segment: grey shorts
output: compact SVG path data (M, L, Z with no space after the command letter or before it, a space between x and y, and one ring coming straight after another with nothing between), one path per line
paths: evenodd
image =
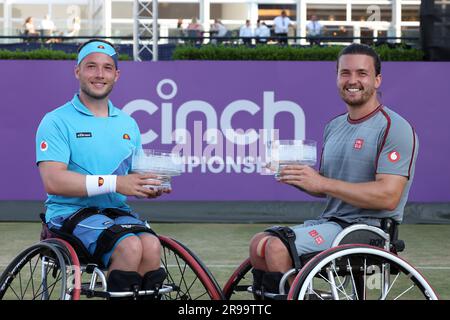
M335 238L344 229L339 224L323 219L317 220L306 220L303 224L289 227L295 232L296 236L295 244L299 255L313 252L322 251L330 248Z

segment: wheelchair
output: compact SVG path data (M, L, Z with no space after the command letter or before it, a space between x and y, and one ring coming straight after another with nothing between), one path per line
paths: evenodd
M276 293L253 289L252 285L253 279L251 272L252 268L249 257L243 261L233 273L223 288L223 292L226 299L250 299L253 294L254 299L293 300L391 300L404 299L411 300L415 299L436 300L438 296L421 273L397 254L405 249L404 241L398 239L398 223L391 219L383 219L380 228L363 224L356 224L345 227L336 237L330 249L320 252L315 252L299 256L299 267L295 267L283 274L279 284L279 291ZM287 280L295 276L291 283Z
M115 298L125 298L134 299L149 298L163 300L195 300L199 299L222 300L223 296L222 290L208 269L192 251L176 240L166 236L158 235L162 248L161 257L161 266L165 268L167 275L166 279L161 287L155 290L136 290L132 292L108 292L105 269L93 262L93 258L77 238L54 230L49 231L41 214L43 228L41 234L41 241L20 252L6 268L0 278L0 299L11 300L76 300L88 298L106 299Z

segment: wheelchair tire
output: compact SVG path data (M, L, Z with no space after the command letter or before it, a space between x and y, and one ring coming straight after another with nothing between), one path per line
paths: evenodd
M386 300L409 299L407 300L418 299L435 300L439 298L426 280L418 271L407 262L394 254L379 248L366 245L351 244L334 247L319 254L309 261L300 271L293 282L287 298L300 300L311 299L341 299L352 300L356 299L365 300L377 299ZM350 277L350 288L345 288L342 284L341 277Z
M197 300L201 299L222 300L224 299L222 291L220 287L213 276L207 268L194 253L182 244L175 240L166 236L158 235L162 247L161 262L167 273L165 284L173 286L175 290L162 296L162 300Z
M81 291L81 268L78 256L75 251L71 244L64 240L59 238L52 238L43 241L56 245L60 249L62 253L65 260L66 264L70 269L68 269L68 274L70 277L67 282L67 292L69 300L79 300Z
M66 262L62 252L56 245L48 242L42 241L22 251L16 257L6 268L0 278L0 299L9 300L67 300L72 297L67 290L67 276L66 272L67 268Z
M247 290L248 287L252 285L253 279L253 275L249 272L253 269L249 258L246 258L233 273L225 285L223 291L224 296L226 300L239 299L248 299L250 294ZM244 292L244 295L240 294Z

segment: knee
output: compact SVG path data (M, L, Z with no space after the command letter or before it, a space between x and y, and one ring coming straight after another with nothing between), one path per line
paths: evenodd
M158 257L160 256L161 246L159 239L155 236L151 235L142 235L139 237L141 240L143 251L143 258L151 258Z
M285 245L279 238L275 237L271 237L267 242L266 246L265 247L265 254L268 256L284 256L289 257L289 253L288 250Z
M142 256L143 248L141 242L139 238L135 236L129 236L124 239L120 241L118 245L117 245L114 253L122 257L135 257L140 259Z
M251 257L255 257L264 258L265 254L265 248L266 244L271 237L266 233L262 232L257 234L251 239L250 244L250 255Z

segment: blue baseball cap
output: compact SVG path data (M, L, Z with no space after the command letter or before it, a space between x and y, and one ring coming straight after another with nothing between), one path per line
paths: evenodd
M116 67L117 69L118 61L118 55L114 48L110 45L107 43L100 41L95 41L87 43L83 48L82 46L82 48L78 54L77 63L78 66L84 58L90 54L95 53L103 53L111 57L114 61Z

